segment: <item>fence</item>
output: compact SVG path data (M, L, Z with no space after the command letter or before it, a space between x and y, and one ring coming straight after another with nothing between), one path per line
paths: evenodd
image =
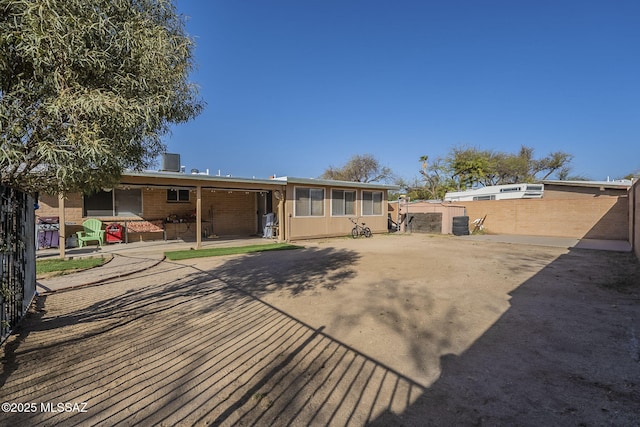
M471 221L486 216L484 226L486 231L493 234L548 236L595 239L620 240L629 240L629 199L625 197L594 197L592 198L555 199L527 199L459 202L455 204L464 205Z
M629 233L631 245L636 256L640 261L640 180L636 180L633 185L630 191L629 210Z
M11 188L0 186L0 343L4 341L14 330L18 322L25 314L35 294L35 230L34 199L27 194Z

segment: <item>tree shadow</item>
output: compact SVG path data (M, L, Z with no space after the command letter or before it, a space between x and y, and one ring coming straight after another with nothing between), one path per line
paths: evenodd
M333 290L340 286L357 274L356 263L360 257L356 252L347 250L337 250L333 248L305 248L287 251L287 255L283 256L277 252L267 252L248 254L242 257L231 258L215 269L209 270L211 274L231 285L259 297L271 292L282 291L294 296L304 292L322 289Z
M359 254L332 249L287 252L285 258L270 252L229 259L206 271L182 264L165 262L141 275L96 286L46 296L39 316L28 316L23 326L26 339L5 346L0 400L7 402L87 402L87 413L0 413L0 422L9 425L195 425L202 424L225 425L463 425L488 424L500 425L633 424L640 409L637 376L639 350L630 344L638 337L640 267L636 261L613 254L575 250L539 268L546 261L532 257L521 267L533 273L511 293L511 307L465 351L453 355L448 338L458 332L452 325L463 314L453 309L443 311L440 320L425 326L410 317L411 310L434 308L434 297L426 294L422 299L410 288L383 286L396 303L382 306L368 294L361 300L370 301L354 313L377 312L390 329L401 334L400 323L412 330L411 358L424 359L426 345L431 347L442 374L430 387L327 334L323 327L315 328L258 298L275 290L294 295L342 286L343 278L357 276ZM423 360L419 368L430 369ZM584 338L595 331L595 339ZM510 263L519 261L516 253Z
M125 291L116 289L123 279L101 285L40 297L42 317L28 316L23 326L30 338L5 347L0 399L12 402L87 402L87 412L52 413L44 411L0 414L0 422L15 425L37 425L60 424L75 426L99 424L176 425L211 424L215 425L334 424L363 423L387 410L402 411L423 391L422 386L403 375L324 333L322 326L316 329L260 300L256 295L279 289L295 295L318 287L330 289L340 286L344 278L356 274L352 267L358 255L347 251L320 249L293 256L283 263L271 254L257 254L227 261L217 269L206 271L183 265L165 263L131 279L154 283Z

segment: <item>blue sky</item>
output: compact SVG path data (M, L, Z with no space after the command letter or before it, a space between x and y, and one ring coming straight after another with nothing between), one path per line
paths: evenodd
M443 157L456 145L516 154L521 145L533 147L538 158L559 150L573 154L572 174L596 180L620 177L640 170L640 0L442 0L438 1L316 0L177 0L178 11L187 17L187 32L196 40L194 80L208 106L196 120L178 126L164 139L169 152L180 153L182 165L218 174L262 178L270 176L318 177L329 166L342 166L353 154L371 154L407 181L419 176L419 156Z

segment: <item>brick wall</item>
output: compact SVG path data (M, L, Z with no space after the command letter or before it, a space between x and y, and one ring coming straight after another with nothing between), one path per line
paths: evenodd
M640 260L640 180L636 180L630 191L629 204L629 230L630 240L632 244L633 250L637 258Z
M487 216L484 224L485 230L490 233L503 234L535 235L565 237L622 240L629 240L629 204L628 197L602 196L600 197L582 197L566 199L526 199L487 201L456 202L456 205L464 205L471 222L475 219Z
M257 222L257 206L256 193L252 192L236 191L235 192L202 190L202 226L204 235L250 235L256 233L258 227ZM143 215L128 217L97 217L106 224L114 222L122 223L126 220L147 220L164 219L174 215L179 218L194 217L196 208L196 194L195 190L190 193L189 202L168 202L166 189L142 189L142 199ZM69 237L82 228L81 223L88 218L83 216L83 197L79 194L70 194L65 200L65 208L66 236ZM181 238L188 239L195 239L195 224L183 223L170 223L166 225L167 239ZM41 208L36 211L36 217L59 216L58 196L41 195L39 202ZM162 238L160 233L149 233L143 237Z

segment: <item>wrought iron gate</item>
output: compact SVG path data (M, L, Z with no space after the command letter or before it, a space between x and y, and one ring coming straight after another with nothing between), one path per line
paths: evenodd
M17 190L0 185L0 343L4 341L12 332L20 319L24 316L35 294L35 232L34 199L29 195Z

